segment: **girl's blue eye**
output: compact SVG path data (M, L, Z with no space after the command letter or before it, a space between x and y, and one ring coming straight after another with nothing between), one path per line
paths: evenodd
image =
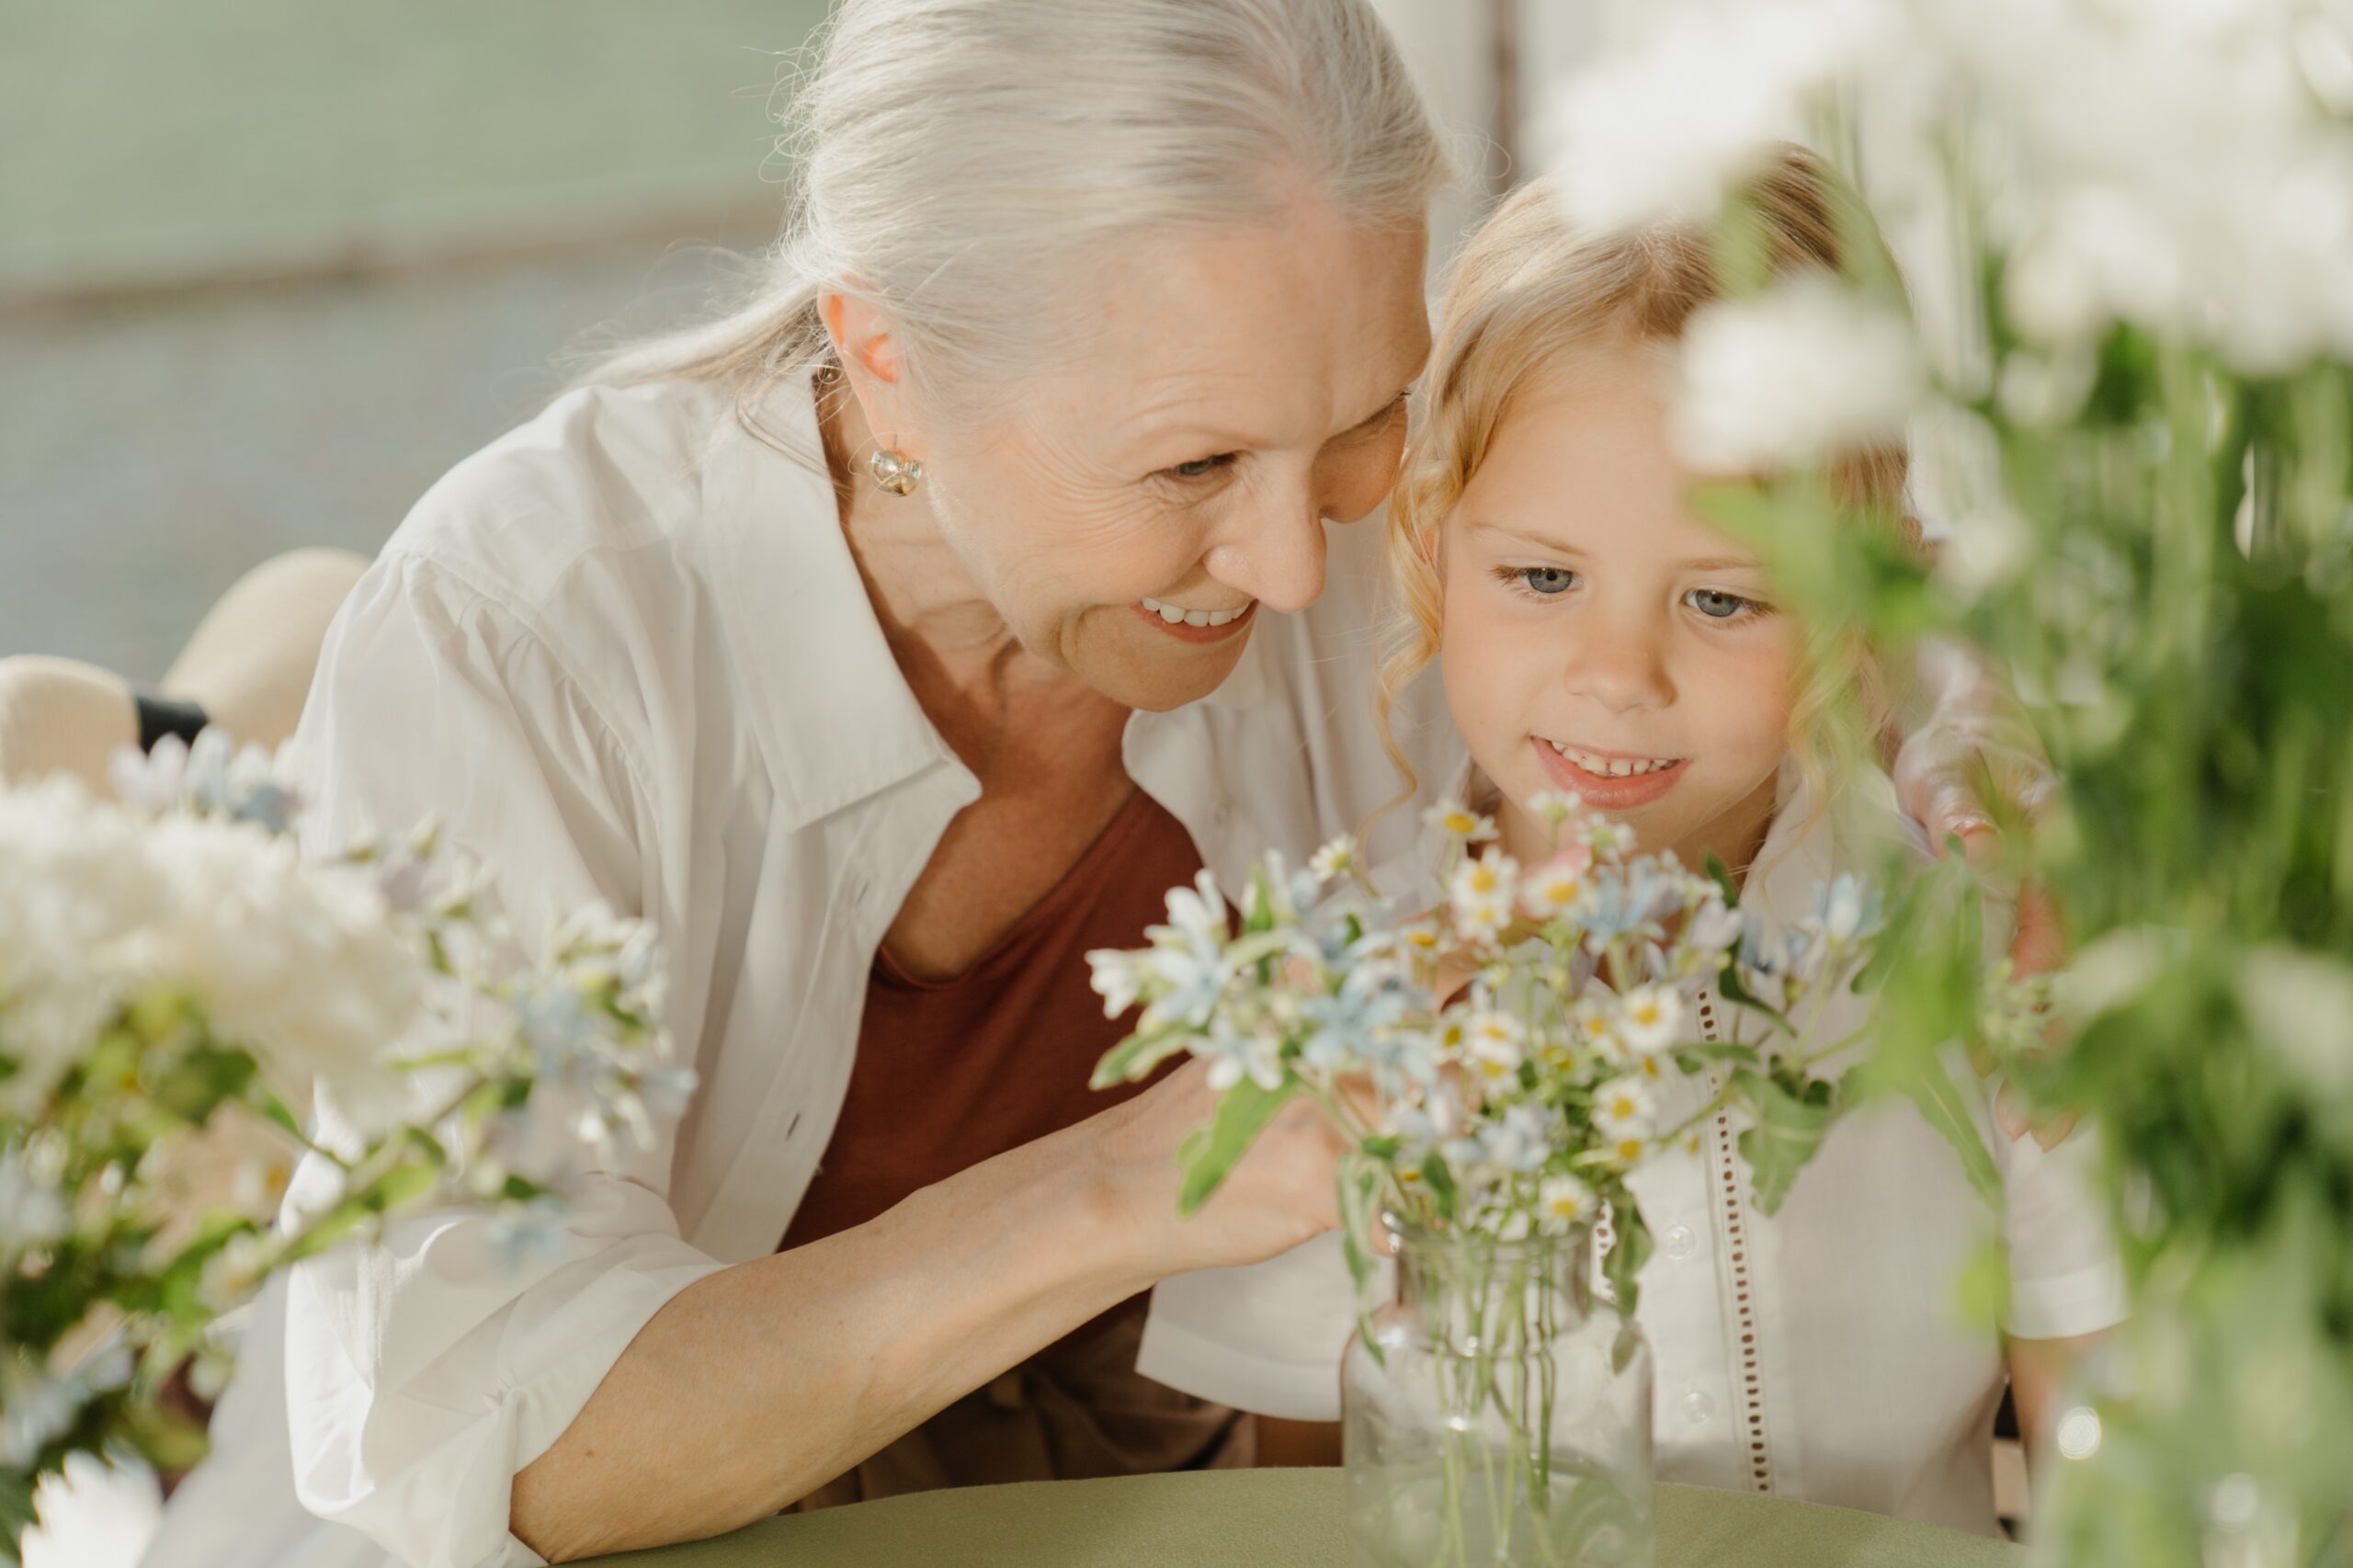
M1739 615L1745 610L1763 608L1740 596L1716 590L1696 589L1687 596L1688 601L1705 617L1720 619L1730 619Z
M1518 569L1513 574L1529 591L1542 597L1553 597L1567 591L1575 582L1575 574L1568 569L1540 567Z

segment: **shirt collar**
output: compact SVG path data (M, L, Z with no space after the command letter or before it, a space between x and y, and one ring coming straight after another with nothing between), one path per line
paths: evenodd
M788 825L801 827L938 765L963 768L924 712L895 662L845 538L808 386L797 381L769 395L756 412L756 434L726 409L711 432L705 460L706 525L711 533L716 593L726 606L723 621L737 679L748 699L749 722Z

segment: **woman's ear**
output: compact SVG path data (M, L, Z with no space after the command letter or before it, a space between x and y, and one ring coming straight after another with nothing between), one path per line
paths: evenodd
M853 294L835 292L820 296L819 309L837 361L870 429L881 445L896 448L918 458L907 395L904 358L894 324L878 308Z

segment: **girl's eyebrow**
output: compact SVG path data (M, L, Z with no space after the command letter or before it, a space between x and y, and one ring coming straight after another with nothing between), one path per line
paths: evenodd
M1472 519L1469 523L1470 531L1501 536L1536 549L1559 554L1584 557L1586 552L1571 544L1522 529L1486 520Z
M1496 535L1543 551L1564 556L1586 558L1589 553L1574 545L1536 533L1498 523L1481 519L1469 519L1468 526L1472 532ZM1676 562L1676 569L1686 572L1762 571L1762 564L1751 557L1709 557Z

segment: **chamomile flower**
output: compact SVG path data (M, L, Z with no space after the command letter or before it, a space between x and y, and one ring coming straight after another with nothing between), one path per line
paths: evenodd
M1474 940L1494 940L1512 924L1518 878L1516 863L1492 846L1477 859L1465 859L1449 879L1450 908L1456 930Z
M1458 801L1447 800L1435 804L1426 812L1424 820L1431 826L1467 846L1495 839L1496 829L1492 818L1473 811Z
M1493 1083L1516 1075L1525 1057L1525 1033L1519 1022L1509 1015L1488 1007L1473 1011L1463 1022L1463 1050L1480 1077Z
M1674 1043L1687 1007L1679 993L1666 987L1644 986L1629 991L1620 1007L1620 1028L1628 1049L1639 1057L1652 1058Z
M1583 803L1580 797L1573 793L1547 790L1539 792L1529 800L1528 806L1530 814L1539 820L1557 828L1583 811Z
M1594 1106L1594 1123L1611 1143L1648 1138L1655 1128L1656 1103L1649 1085L1640 1077L1629 1074L1610 1080L1597 1091Z
M1559 1234L1591 1222L1598 1210L1592 1188L1574 1176L1563 1174L1545 1177L1540 1184L1538 1210L1540 1228L1548 1234Z
M1587 887L1585 868L1567 856L1555 856L1524 879L1520 890L1520 903L1531 918L1547 923L1568 914L1583 897Z
M1358 848L1357 842L1351 835L1343 835L1328 842L1316 851L1310 860L1310 869L1319 881L1327 882L1347 873L1355 866Z
M1618 1013L1600 999L1589 998L1578 1002L1571 1011L1569 1019L1574 1049L1590 1058L1612 1066L1622 1065L1630 1056L1620 1028Z

